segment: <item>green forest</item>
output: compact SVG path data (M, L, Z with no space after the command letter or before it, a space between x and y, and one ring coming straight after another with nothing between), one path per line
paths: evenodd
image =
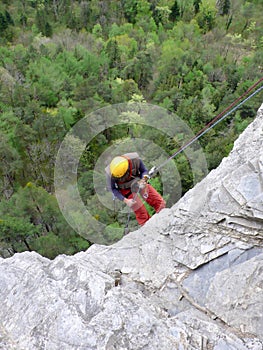
M263 0L145 0L1 0L0 7L0 189L1 193L0 210L0 255L4 257L27 250L33 250L51 259L60 254L72 254L88 248L92 243L76 233L66 221L60 211L54 192L54 164L59 147L66 134L81 119L97 109L122 102L139 101L159 106L179 116L196 133L244 92L263 75ZM106 209L96 202L92 181L93 170L100 153L123 137L133 137L126 126L122 126L101 134L90 143L80 162L78 177L79 190L85 201L107 225L105 233L108 242L112 243L122 237L122 229L117 236L111 228L117 227L122 228L127 217ZM218 166L221 161L232 149L234 141L253 119L262 101L262 94L258 94L200 139L210 170ZM187 159L182 154L174 160L182 180L183 194L194 185ZM163 138L161 142L168 154L172 154L178 145L171 139ZM161 191L160 179L156 177L151 181L157 190ZM174 204L167 198L168 207Z

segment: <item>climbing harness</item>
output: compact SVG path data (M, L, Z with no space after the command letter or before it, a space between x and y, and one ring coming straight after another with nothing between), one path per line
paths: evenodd
M263 89L263 84L262 86L252 93L241 102L237 105L235 104L247 95L257 86L263 81L263 77L262 77L230 105L224 110L215 117L202 129L191 139L181 147L173 154L161 164L159 166L155 166L150 169L149 173L149 177L151 178L163 167L171 160L181 153L182 152L188 147L196 141L210 130L232 113ZM229 109L232 108L231 110Z

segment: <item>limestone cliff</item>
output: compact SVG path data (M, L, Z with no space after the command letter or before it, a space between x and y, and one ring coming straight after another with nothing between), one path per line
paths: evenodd
M0 259L0 349L33 350L37 349L58 350L136 350L213 349L217 350L232 349L263 349L263 153L263 104L255 120L236 141L233 150L217 169L213 171L182 198L175 206L156 215L141 229L131 233L110 247L94 245L87 251L71 256L58 256L53 262L34 253L21 253L7 259Z

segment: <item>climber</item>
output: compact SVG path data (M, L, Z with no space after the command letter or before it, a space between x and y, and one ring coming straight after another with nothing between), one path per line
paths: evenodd
M114 196L125 203L130 208L134 211L138 224L142 226L146 221L150 219L150 216L142 201L139 196L140 195L148 204L154 208L156 213L160 212L165 207L166 203L160 194L149 184L147 182L149 178L147 169L137 153L127 153L123 155L115 157L106 168L107 181L108 189L111 190Z

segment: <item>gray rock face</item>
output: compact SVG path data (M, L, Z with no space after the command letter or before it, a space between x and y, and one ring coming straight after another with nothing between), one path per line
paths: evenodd
M221 165L190 191L173 207L155 215L142 229L131 233L115 244L109 247L94 245L86 252L79 253L74 256L60 256L51 261L33 253L26 252L7 259L0 259L0 349L33 350L37 349L58 350L135 350L139 349L148 350L192 350L228 350L263 349L263 169L263 105L255 120L238 139L231 154L222 161Z

